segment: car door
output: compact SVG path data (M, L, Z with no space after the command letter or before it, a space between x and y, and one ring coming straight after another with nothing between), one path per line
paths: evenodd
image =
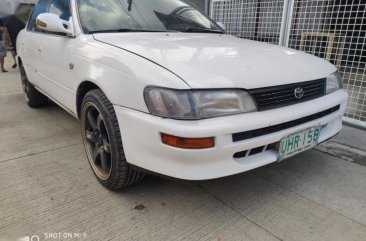
M22 58L22 62L26 71L28 78L32 84L38 86L42 86L42 82L38 75L38 71L40 62L39 56L40 54L37 48L42 35L39 34L44 31L36 27L36 19L40 14L45 13L48 9L49 4L49 0L40 0L30 17L27 24L26 29L26 33L22 34L21 42L18 42L18 52Z
M71 37L66 36L66 34L54 33L45 31L40 39L36 46L39 58L38 73L43 82L41 88L52 99L67 109L74 104L74 95L72 89L72 66L70 52L74 43L75 39ZM70 4L70 0L49 0L48 11L46 12L58 15L62 19L67 21L71 18Z

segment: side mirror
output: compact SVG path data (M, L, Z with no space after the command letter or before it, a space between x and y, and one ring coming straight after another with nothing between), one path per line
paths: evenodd
M224 23L220 22L217 22L217 25L221 27L222 29L226 31L226 27Z
M60 19L60 17L55 14L51 13L43 13L38 16L36 20L36 24L38 28L51 32L58 33L62 33L66 34L70 36L73 36L74 34L71 21L67 21Z

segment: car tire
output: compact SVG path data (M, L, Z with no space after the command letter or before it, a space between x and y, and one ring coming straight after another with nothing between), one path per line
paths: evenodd
M20 68L22 87L25 96L26 102L27 103L29 107L34 108L41 107L46 105L49 103L49 99L44 95L37 90L29 81L22 63L20 63Z
M144 178L145 174L134 169L130 166L126 159L123 147L119 125L113 106L101 90L97 89L88 92L84 97L81 108L81 117L83 141L87 157L90 165L96 177L101 184L111 190L116 190L127 187L140 181Z

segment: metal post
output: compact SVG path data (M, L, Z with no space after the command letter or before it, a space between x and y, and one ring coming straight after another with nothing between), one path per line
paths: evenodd
M210 16L210 10L209 12L210 7L209 9L210 1L211 0L205 0L205 4L204 11L207 16Z
M292 17L294 5L294 0L284 0L284 5L282 18L280 34L279 45L283 46L288 47L288 46L290 35L292 21Z
M258 36L259 36L258 31L259 33L259 26L260 16L261 4L261 0L257 0L256 11L255 29L254 36L255 36L255 40L259 41Z
M347 125L361 129L366 130L366 122L354 119L344 116L343 117L343 123Z

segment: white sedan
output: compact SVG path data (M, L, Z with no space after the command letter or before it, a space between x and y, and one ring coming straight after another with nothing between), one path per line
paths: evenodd
M109 189L119 189L140 181L147 171L180 179L199 180L218 178L243 172L287 158L313 147L337 134L342 126L341 118L346 109L347 93L342 88L342 81L335 66L321 59L288 48L237 38L229 35L218 25L198 10L181 0L40 0L27 25L18 38L18 59L21 69L22 82L27 102L30 107L40 107L52 100L81 121L83 140L88 160L98 180Z

